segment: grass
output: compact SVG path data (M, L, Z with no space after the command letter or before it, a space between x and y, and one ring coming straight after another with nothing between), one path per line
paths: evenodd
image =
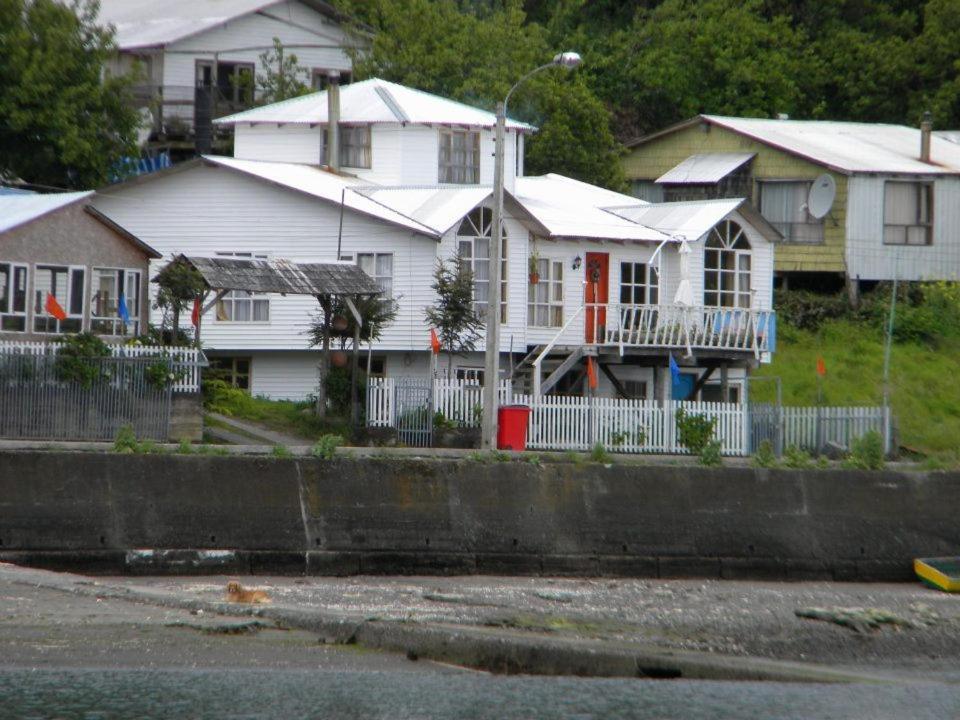
M778 346L772 363L761 367L755 376L779 376L782 380L784 404L815 405L817 400L817 376L815 371L818 356L824 357L827 373L823 380L823 400L825 405L880 405L882 400L883 337L881 332L866 325L845 320L826 321L816 333L784 325L779 328ZM944 338L936 348L916 343L894 343L891 360L891 402L899 430L901 445L954 466L960 458L957 447L960 427L960 338ZM756 382L751 384L751 398L758 401L773 401L774 383Z

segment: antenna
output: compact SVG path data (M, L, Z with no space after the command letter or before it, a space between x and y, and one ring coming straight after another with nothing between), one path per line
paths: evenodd
M807 205L807 209L811 216L817 219L821 219L827 215L830 211L834 202L836 194L836 184L834 179L829 173L824 173L817 177L813 182L808 196Z

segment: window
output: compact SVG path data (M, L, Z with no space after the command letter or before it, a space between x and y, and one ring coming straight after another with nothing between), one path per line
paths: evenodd
M236 388L249 391L251 387L251 374L252 360L248 357L209 357L210 368L209 374L214 378L225 382Z
M759 183L759 197L761 214L782 234L786 242L811 244L824 242L824 221L813 217L808 211L807 204L812 182L791 182L765 181Z
M85 268L45 265L37 265L35 269L34 288L34 331L38 333L72 333L81 332L83 325ZM59 320L47 312L46 305L51 295L67 316L64 320Z
M719 383L707 383L701 388L700 395L700 401L705 402L723 402L722 395L722 385ZM735 403L740 403L740 388L739 384L729 383L728 386L729 400L726 402Z
M454 372L456 380L474 384L479 386L483 386L484 372L484 368L457 367Z
M392 298L393 266L393 253L356 253L356 263L362 270L379 284L384 293L383 298ZM341 254L340 260L354 262L354 254Z
M489 273L492 212L489 208L481 207L473 210L462 222L457 232L458 255L465 261L472 272L474 280L474 309L481 318L485 317L489 290ZM501 274L501 322L506 322L507 308L507 238L505 228L502 233Z
M26 332L27 286L28 266L20 264L0 262L0 332Z
M361 361L361 365L368 373L368 377L382 378L386 377L386 360L385 356L372 355L367 359Z
M325 90L328 86L328 75L331 71L328 69L319 69L315 68L312 70L311 83L312 90L319 91ZM339 86L349 85L352 80L352 74L348 71L339 71Z
M340 166L354 168L371 168L372 157L371 148L371 130L369 125L357 126L345 126L341 125L339 129L340 159ZM327 129L325 125L321 137L321 150L320 165L328 165L327 140Z
M216 313L216 321L221 322L269 322L269 299L267 295L259 293L252 293L245 291L230 291L223 296L217 304ZM249 259L266 260L268 255L245 252L217 252L217 257L231 257L241 259Z
M253 101L254 83L254 65L249 63L217 62L217 90L221 99L236 105L249 105Z
M91 292L91 332L104 335L138 335L139 330L141 281L140 270L94 268L92 273ZM128 325L119 317L119 299L122 294L130 320Z
M705 246L704 271L704 301L706 306L751 308L751 251L749 243L741 227L732 221L724 221L711 230Z
M456 130L439 130L439 182L454 184L479 184L480 133L476 131Z
M932 245L933 213L933 183L897 182L887 181L884 187L884 244L901 245Z
M647 390L648 386L646 381L634 380L624 380L622 383L624 389L629 398L634 399L648 399Z
M528 324L537 327L561 327L563 323L563 261L547 258L537 258L537 272L540 280L536 283L528 283Z
M620 283L620 303L626 305L640 305L649 304L654 305L658 303L658 277L655 269L646 263L626 262L621 262Z

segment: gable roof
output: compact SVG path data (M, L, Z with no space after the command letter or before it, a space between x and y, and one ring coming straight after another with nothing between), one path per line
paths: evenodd
M206 31L235 19L280 4L281 0L100 0L99 22L113 24L116 29L115 43L122 50L163 46ZM339 14L328 3L321 0L296 0L328 17L338 18Z
M493 128L496 122L495 114L472 106L409 87L377 78L373 78L340 87L340 123L347 124L394 123L409 124L453 125L470 127ZM216 123L227 125L242 123L317 124L327 123L327 91L322 91L256 108L215 120ZM508 128L523 131L535 131L534 126L508 119L506 124Z
M630 143L628 147L636 147L663 136L702 122L725 129L843 174L866 173L881 174L951 175L960 174L960 146L934 134L931 140L931 163L920 161L920 129L901 125L829 121L782 120L701 115Z
M782 240L782 235L743 198L659 203L628 207L613 207L607 209L611 213L667 234L676 239L697 240L734 211L739 211L770 243Z
M0 233L4 232L37 219L42 216L60 209L94 195L92 191L45 194L5 194L0 197Z

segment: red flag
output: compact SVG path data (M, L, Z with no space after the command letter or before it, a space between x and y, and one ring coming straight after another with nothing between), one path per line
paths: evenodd
M191 322L195 328L199 328L200 323L201 311L201 301L199 297L194 300L191 316Z
M598 379L594 357L587 357L587 376L590 389L596 390L598 386Z
M430 345L431 349L434 354L439 354L441 347L440 342L436 333L432 327L430 330Z
M60 305L53 294L48 293L44 308L47 313L59 320L62 321L67 319L67 315L63 308Z
M825 363L822 357L818 356L817 361L817 366L816 371L818 375L822 378L826 375L826 368Z

